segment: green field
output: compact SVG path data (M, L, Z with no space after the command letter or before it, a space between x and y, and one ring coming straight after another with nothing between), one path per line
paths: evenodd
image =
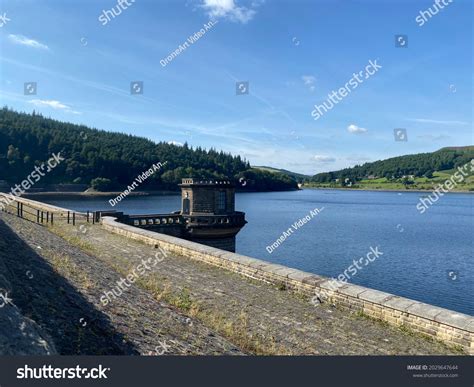
M357 189L380 190L423 190L432 191L447 181L457 171L453 170L446 170L442 171L434 172L432 178L422 177L417 177L410 179L404 184L403 179L393 179L381 178L369 180L370 179L363 179L355 183L350 187L344 187L340 184L335 182L327 183L305 183L302 188L334 188ZM462 182L458 183L452 191L474 191L474 175L472 175L466 177Z

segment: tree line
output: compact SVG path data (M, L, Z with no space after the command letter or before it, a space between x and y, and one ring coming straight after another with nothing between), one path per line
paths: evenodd
M160 142L156 143L148 139L128 134L105 131L43 117L35 112L29 114L12 110L5 106L0 112L0 180L5 180L11 184L16 184L29 174L34 167L49 159L53 153L59 153L66 159L49 174L43 177L40 184L63 184L67 183L84 184L102 191L122 189L132 182L134 178L157 162L166 163L164 167L150 177L140 188L150 190L176 190L182 178L186 177L234 180L243 190L284 190L297 188L297 184L292 178L280 173L272 173L252 169L249 162L239 156L235 156L212 148L208 150L198 147L193 148L186 143L182 146Z

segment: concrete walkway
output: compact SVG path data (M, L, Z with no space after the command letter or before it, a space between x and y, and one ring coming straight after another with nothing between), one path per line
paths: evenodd
M0 259L5 261L11 272L13 287L12 297L26 313L52 336L59 352L63 353L186 354L243 354L398 355L425 354L459 354L442 344L325 304L315 307L306 299L293 293L179 256L169 255L150 270L146 270L134 284L104 306L99 299L105 292L117 287L117 281L133 271L145 259L154 258L158 251L152 247L112 234L102 229L100 225L82 227L56 226L53 233L44 227L0 212ZM25 271L36 272L34 279L25 278ZM61 234L68 242L54 234ZM63 331L54 335L55 329Z

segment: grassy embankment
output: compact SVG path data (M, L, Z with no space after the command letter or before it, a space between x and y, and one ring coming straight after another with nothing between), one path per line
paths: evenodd
M410 179L408 184L404 184L403 179L393 179L381 178L369 180L370 179L363 179L354 184L350 187L344 187L339 184L334 182L328 183L316 183L312 182L303 184L303 188L342 188L368 190L421 190L432 191L450 179L451 177L456 171L455 169L434 172L432 178L422 177L417 177ZM458 191L465 192L474 192L474 175L466 177L462 182L458 183L452 191L454 192Z

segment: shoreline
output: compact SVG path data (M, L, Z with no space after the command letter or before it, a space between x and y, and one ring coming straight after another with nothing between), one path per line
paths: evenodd
M411 189L407 190L395 189L390 189L360 188L348 188L326 187L306 187L302 186L301 190L309 189L318 190L330 190L353 191L371 191L390 192L394 192L407 193L411 192L418 193L425 193L429 194L435 191L433 190ZM447 193L466 194L474 194L474 191L451 190Z
M79 198L109 197L113 198L118 196L124 192L89 192L85 191L81 192L53 191L46 191L44 192L27 192L19 197L29 198L52 197ZM135 197L146 196L180 195L180 191L162 190L155 191L132 191L127 196ZM302 189L293 189L289 190L262 191L252 190L247 190L243 191L237 190L236 193L258 193L281 192L289 192L298 191ZM7 192L0 192L1 193L7 194Z
M29 198L52 198L57 197L59 198L84 199L100 197L107 198L107 197L114 198L121 194L121 192L53 192L36 192L26 193L20 197ZM347 191L361 191L378 192L417 193L424 193L428 195L435 191L431 190L413 189L406 190L398 189L386 189L364 188L350 188L328 187L306 187L304 186L298 189L285 191L238 191L235 193L253 193L257 192L261 193L276 192L290 192L308 190L324 190ZM127 196L136 197L161 196L175 195L179 195L178 191L161 190L163 191L144 191L132 192ZM474 194L474 191L452 190L447 193L462 194Z
M83 198L106 197L116 197L123 192L33 192L31 193L26 193L21 197L28 198L53 197L78 198ZM165 191L145 191L131 192L128 196L138 197L145 196L153 196L174 195L179 193L176 191Z

